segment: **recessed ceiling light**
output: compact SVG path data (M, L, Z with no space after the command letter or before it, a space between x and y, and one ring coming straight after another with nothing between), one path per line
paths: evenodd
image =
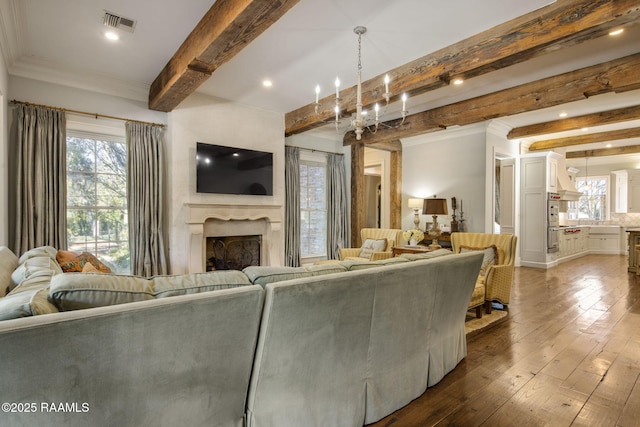
M606 143L606 148L611 148L612 146L611 142L610 144L609 142L607 145Z
M562 113L559 113L559 117L563 118L568 116L568 113L564 112L560 112Z
M464 80L459 78L453 81L454 85L459 85L463 84Z
M609 32L609 35L614 36L621 34L623 31L624 33L624 28L619 28L621 29L612 30L614 31Z
M264 79L262 83L264 87L269 88L273 86L273 84L271 80L267 79Z
M116 41L120 39L119 38L118 34L114 32L109 31L104 34L106 38L112 41Z

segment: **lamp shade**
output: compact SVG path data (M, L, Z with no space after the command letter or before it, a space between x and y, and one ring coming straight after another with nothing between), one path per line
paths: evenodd
M413 198L409 198L408 201L408 207L411 208L415 209L419 209L423 207L423 199Z
M447 203L447 199L441 198L431 198L427 199L424 199L423 209L422 213L426 215L447 215L448 213Z

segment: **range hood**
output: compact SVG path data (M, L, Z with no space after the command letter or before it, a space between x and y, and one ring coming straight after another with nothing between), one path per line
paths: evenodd
M557 166L557 191L560 196L560 200L569 201L577 201L582 194L581 192L578 192L575 186L568 175L564 156L563 158L558 159Z

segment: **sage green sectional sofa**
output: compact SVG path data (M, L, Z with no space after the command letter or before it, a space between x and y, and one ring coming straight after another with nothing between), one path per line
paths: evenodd
M482 253L452 254L445 250L419 257L402 257L375 262L348 261L300 268L274 267L250 267L241 272L217 272L152 278L60 272L50 260L55 260L54 248L38 248L18 258L6 248L0 248L0 295L0 336L0 360L2 383L0 401L6 402L0 415L0 425L97 426L325 426L358 426L379 420L421 395L427 387L436 384L466 356L465 315L482 259Z

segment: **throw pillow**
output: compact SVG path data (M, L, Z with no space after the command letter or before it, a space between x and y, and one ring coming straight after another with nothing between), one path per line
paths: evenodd
M359 257L364 258L370 259L372 254L375 252L381 252L385 251L387 244L387 239L366 239L362 247Z
M99 272L106 273L111 273L110 268L98 260L95 256L90 253L86 252L82 252L81 254L77 255L72 259L68 261L61 263L60 266L64 272L83 272L84 266L88 263L92 264ZM66 259L70 254L63 254L62 259Z
M85 263L82 269L82 273L103 273L95 267L92 263L88 262L86 263Z
M460 253L464 252L477 251L483 251L483 260L480 271L480 275L482 276L486 275L486 272L489 266L497 264L498 260L498 250L495 245L491 245L491 246L480 248L465 246L460 246Z

